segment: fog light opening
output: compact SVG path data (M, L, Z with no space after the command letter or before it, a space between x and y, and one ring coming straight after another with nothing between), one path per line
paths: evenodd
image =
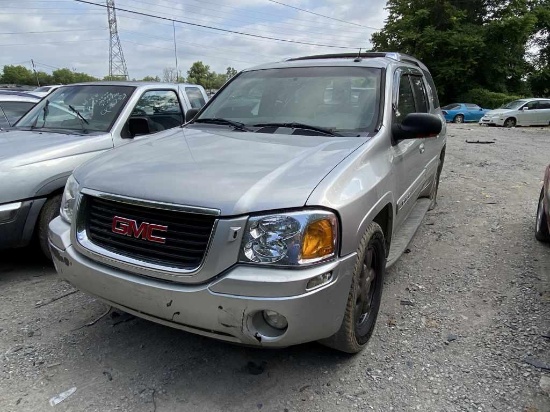
M286 318L282 315L275 311L269 310L263 310L262 314L265 321L268 325L278 330L284 330L288 327L288 323Z
M328 272L314 277L309 280L306 287L306 290L312 290L320 287L328 283L332 280L332 272Z

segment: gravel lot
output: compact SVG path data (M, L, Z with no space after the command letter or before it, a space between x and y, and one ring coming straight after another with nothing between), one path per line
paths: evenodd
M533 225L544 167L550 160L550 128L487 128L476 125L449 125L447 157L442 177L438 207L428 215L407 252L387 274L381 311L375 331L367 349L357 356L346 356L314 343L281 350L258 350L223 343L114 313L100 318L110 308L59 280L52 266L31 249L0 253L0 411L260 411L346 411L350 410L399 411L550 411L550 248L534 239ZM77 391L52 408L49 399L74 387ZM495 144L467 144L466 140L491 141Z

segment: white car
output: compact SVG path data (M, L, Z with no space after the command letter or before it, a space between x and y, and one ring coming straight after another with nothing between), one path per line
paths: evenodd
M32 108L36 103L40 101L40 98L23 92L18 92L0 91L0 129L12 127L19 119L22 116Z
M536 125L546 126L550 125L550 99L544 98L533 98L529 99L522 99L513 101L499 108L488 112L480 119L479 124L483 125L511 127L520 126L538 126Z
M58 88L62 86L63 85L51 85L47 86L42 86L35 89L30 92L32 94L41 98L49 94Z

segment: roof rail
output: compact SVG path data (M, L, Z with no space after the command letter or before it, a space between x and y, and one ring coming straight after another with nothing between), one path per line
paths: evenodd
M409 55L401 53L395 52L364 52L360 53L342 53L332 54L314 55L292 58L287 59L286 61L317 60L316 59L344 59L351 58L349 59L364 58L388 58L397 61L401 61L421 67L425 66L421 62L413 57Z
M384 57L391 58L395 60L399 60L399 53L375 52L363 52L361 53L343 53L331 54L315 55L299 57L287 59L286 61L314 60L319 59L334 59L343 58L341 59L350 58L377 58Z

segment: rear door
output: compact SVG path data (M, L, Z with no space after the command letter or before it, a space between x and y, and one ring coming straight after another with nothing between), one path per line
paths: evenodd
M537 111L537 115L538 123L541 125L550 125L550 100L539 100L538 108Z
M522 106L519 110L517 116L518 124L524 126L535 125L539 124L538 117L538 108L539 104L537 100L535 100L527 103Z

